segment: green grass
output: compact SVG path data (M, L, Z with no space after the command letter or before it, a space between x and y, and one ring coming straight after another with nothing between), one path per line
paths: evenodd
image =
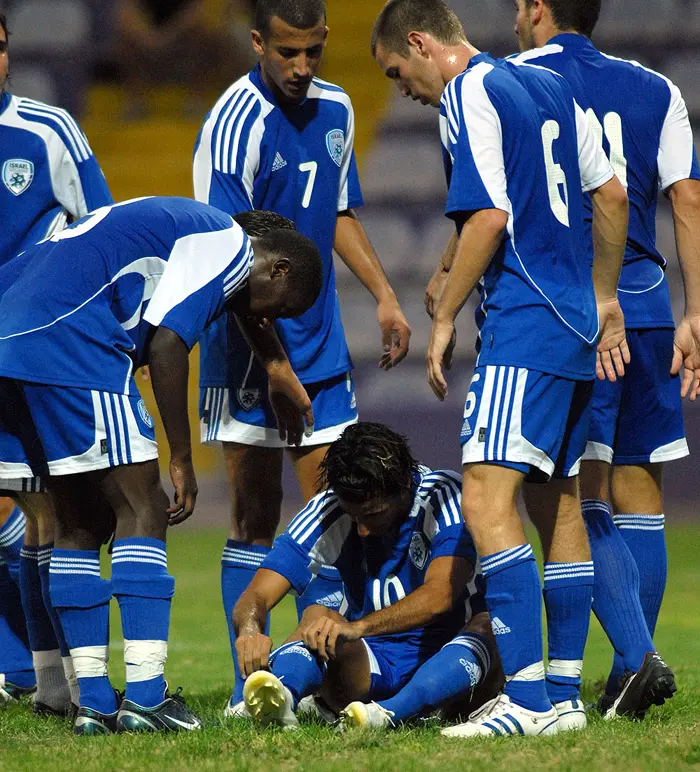
M0 711L0 769L84 772L99 770L185 769L194 772L206 770L391 770L455 769L494 770L655 770L700 769L700 608L697 595L700 584L700 528L680 527L668 531L670 566L668 590L656 638L658 648L675 669L680 691L674 700L662 708L653 708L643 723L621 721L608 724L592 718L587 732L538 740L525 738L497 739L468 744L440 737L436 728L404 729L387 734L336 736L324 727L308 726L296 733L257 730L247 726L220 726L221 711L230 689L231 671L226 633L219 597L219 559L224 534L214 531L171 533L169 552L171 569L179 581L173 611L168 675L172 686L183 685L191 703L209 725L204 732L186 736L121 736L98 738L75 738L67 721L35 719L24 705ZM607 674L611 650L598 626L594 621L587 650L585 697L593 697L593 684ZM279 643L294 623L293 603L288 599L273 617L273 636ZM115 685L124 683L120 647L114 644L111 666ZM119 641L118 618L114 617L113 640Z

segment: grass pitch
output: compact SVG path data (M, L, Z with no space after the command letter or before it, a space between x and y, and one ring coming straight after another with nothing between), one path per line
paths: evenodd
M79 772L97 770L241 770L379 770L383 772L431 769L518 770L659 770L700 769L700 566L700 527L683 526L668 529L669 559L669 584L656 637L657 646L675 670L680 693L666 706L652 709L643 723L620 721L609 723L591 717L587 732L542 739L508 738L466 743L441 737L435 727L403 729L388 733L337 735L325 727L310 725L295 733L269 730L262 732L244 724L221 725L221 712L230 689L232 670L219 592L219 558L225 536L219 531L171 531L169 542L169 560L172 573L177 577L167 675L173 687L183 684L188 699L208 725L204 732L185 736L118 736L99 738L78 738L71 735L69 722L34 718L26 705L0 710L0 769ZM611 653L597 622L593 622L586 656L584 697L593 698L595 682L607 676ZM280 643L294 624L294 604L289 598L273 616L273 638ZM124 685L121 649L115 642L111 666L114 685ZM117 614L113 617L113 641L121 640Z

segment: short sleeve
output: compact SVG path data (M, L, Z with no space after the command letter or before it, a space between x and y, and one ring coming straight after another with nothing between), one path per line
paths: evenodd
M614 177L614 172L601 144L596 140L596 135L590 126L585 113L579 105L574 101L578 148L579 166L583 193L597 189Z
M144 315L144 320L155 327L164 326L178 334L191 350L207 326L224 312L226 301L245 285L253 262L253 254L249 239L238 225L234 223L230 229L192 234L178 240L174 246L161 278Z
M687 179L700 179L700 171L693 141L693 135L686 105L679 89L673 84L669 82L670 94L670 104L661 130L658 158L658 170L659 186L661 190L665 190L677 181Z
M362 206L363 202L354 150L355 128L354 123L354 111L352 105L348 100L348 117L344 141L344 149L342 158L337 211L341 212L351 208L357 208Z
M442 123L451 164L446 212L449 217L465 212L497 208L510 214L511 206L508 198L500 118L488 95L482 79L470 74L454 79L445 90L442 100L444 115Z
M308 552L297 542L285 533L278 537L275 541L272 549L261 564L261 568L271 570L279 574L289 581L297 595L303 594L311 581L313 574L310 568L311 560Z
M435 525L430 529L431 535L431 559L445 556L466 558L472 565L476 565L476 549L472 538L464 523L461 511L461 492L459 476L454 473L442 470L433 473L436 479L429 501L429 508L432 513L432 521Z

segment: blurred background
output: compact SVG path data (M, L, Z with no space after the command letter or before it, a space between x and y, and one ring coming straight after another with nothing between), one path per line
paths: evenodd
M67 108L80 120L117 201L143 195L192 195L191 152L201 121L223 89L255 64L248 35L254 0L5 0L0 2L10 17L11 91ZM419 459L430 465L458 468L461 415L473 360L474 329L470 305L460 316L458 357L449 376L451 391L445 404L437 403L425 381L424 359L430 328L423 306L423 292L452 228L443 215L445 188L435 110L401 99L368 54L370 31L383 0L328 0L329 40L321 76L344 87L353 99L357 125L356 148L366 206L359 212L413 328L412 351L400 368L388 374L376 369L381 347L372 299L340 262L336 263L344 324L354 362L361 418L386 421L407 434ZM633 59L662 72L680 87L697 130L700 126L700 0L603 0L603 14L592 40L607 53ZM514 32L515 12L512 0L452 0L472 44L502 56L517 50ZM228 520L227 490L219 454L196 444L201 494L193 525L224 525ZM670 519L693 518L700 495L700 481L692 458L669 465L667 475L667 512ZM668 260L676 317L682 315L682 292L669 207L661 200L658 215L658 242ZM690 449L700 446L700 405L687 404L686 413ZM291 471L286 471L285 514L291 516L301 502ZM199 353L192 356L192 384L196 385ZM193 426L196 430L196 388L191 389Z

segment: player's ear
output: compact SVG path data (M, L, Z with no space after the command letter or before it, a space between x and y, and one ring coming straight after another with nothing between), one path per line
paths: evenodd
M417 31L410 31L407 37L407 40L411 48L415 49L416 53L421 56L428 57L425 34Z
M265 51L265 42L263 37L258 30L253 29L251 32L251 39L253 48L256 54L260 56L264 55Z
M529 16L531 24L537 24L541 22L545 11L545 3L541 0L534 0L528 8L529 12Z
M271 278L284 277L289 274L291 266L288 258L278 258L273 261L271 272Z

